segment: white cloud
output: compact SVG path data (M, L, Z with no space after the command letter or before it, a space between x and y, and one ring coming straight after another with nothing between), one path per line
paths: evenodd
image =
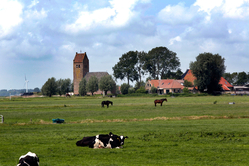
M209 1L205 0L196 0L196 2L192 5L197 6L199 6L199 11L203 11L208 13L212 12L210 11L217 7L220 7L222 5L223 1L224 0L207 0Z
M121 27L125 26L134 15L135 13L136 12L132 11L137 1L138 0L128 0L124 1L116 0L111 0L110 2L109 0L110 6L111 7L108 7L97 9L93 11L89 11L87 10L87 6L84 6L84 11L80 11L78 17L75 22L71 24L67 24L65 27L65 31L70 31L76 33L82 30L89 30L93 28L95 28L99 26L106 28L111 28Z
M2 37L10 33L13 27L14 27L20 24L23 20L20 15L22 14L23 6L18 1L14 0L1 0L0 3L0 37Z
M174 38L171 38L169 42L171 43L168 45L173 45L175 41L176 42L181 42L182 40L180 36L178 36Z
M169 5L167 6L158 13L158 19L163 22L169 24L175 25L176 24L186 24L191 23L196 16L196 12L197 12L195 8L191 8L185 7L183 3L180 3L174 6Z
M43 8L39 11L35 10L29 10L25 11L26 20L27 19L42 19L47 17L47 15L48 11L44 11L46 10Z
M194 4L194 6L198 6L199 8L198 12L199 11L203 11L207 13L208 13L210 20L210 16L213 11L222 13L224 17L234 18L238 18L242 19L243 18L247 18L249 15L249 0L209 0L210 1L202 0L197 0Z
M38 0L33 0L29 6L27 7L30 8L31 8L37 5L39 2Z

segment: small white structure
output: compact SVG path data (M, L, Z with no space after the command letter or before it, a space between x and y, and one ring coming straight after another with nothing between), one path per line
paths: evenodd
M1 122L0 123L4 123L4 116L2 115L0 115L0 120Z

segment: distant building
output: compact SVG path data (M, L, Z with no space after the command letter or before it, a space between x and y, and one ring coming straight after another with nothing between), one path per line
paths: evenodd
M194 80L196 80L196 77L193 75L191 70L189 69L187 69L185 73L182 75L182 79L185 80L189 81L190 82L194 85ZM232 91L234 87L226 80L224 79L226 78L221 77L220 82L219 80L219 84L223 87L221 88L225 91Z
M89 60L85 51L85 53L77 53L77 51L73 61L73 78L74 90L74 94L77 95L79 94L79 84L82 79L82 78L86 78L86 81L88 81L90 77L95 76L100 80L101 78L102 77L106 75L110 75L106 72L89 72ZM111 92L107 92L110 93L115 94L116 92L116 88L115 86ZM93 94L99 94L103 93L102 91L98 90L98 91Z
M183 80L166 79L161 79L163 80L148 80L145 86L145 89L149 91L150 93L151 87L155 86L153 87L157 88L157 93L160 94L166 94L170 92L171 93L181 93L184 87L183 84Z

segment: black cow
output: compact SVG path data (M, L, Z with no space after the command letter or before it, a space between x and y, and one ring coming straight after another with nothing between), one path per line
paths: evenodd
M38 157L35 153L29 152L25 155L22 155L19 159L19 164L18 162L17 166L39 166L39 159Z
M122 146L124 143L125 138L129 138L126 136L127 137L115 135L110 132L109 135L102 134L94 136L86 137L79 141L77 141L76 145L79 146L89 146L89 148L99 149L100 148L122 148Z

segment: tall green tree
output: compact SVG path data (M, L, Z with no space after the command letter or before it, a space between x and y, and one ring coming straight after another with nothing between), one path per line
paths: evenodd
M206 88L208 93L212 93L212 92L221 90L221 86L219 83L220 79L224 73L225 71L225 64L224 66L225 59L220 56L219 54L205 53L201 53L196 57L196 61L190 63L190 70L191 68L193 74L197 79L195 80L195 84L202 93Z
M45 95L51 97L51 96L56 94L57 90L57 85L56 80L53 76L52 78L49 78L42 87L41 91L43 95Z
M141 85L142 87L141 83L142 85L142 77L145 73L143 69L143 66L145 63L146 58L147 54L146 52L142 51L138 52L140 51L136 51L138 60L135 68L136 69L138 73L138 77L139 77L137 81L138 85L139 85L138 87L139 89Z
M123 83L120 88L121 92L121 93L125 95L126 93L127 95L130 87L128 84L124 83Z
M90 77L87 83L86 90L87 88L87 92L91 92L93 96L94 91L95 92L98 91L98 80L96 76L91 76L93 77Z
M144 62L143 69L144 70L149 73L152 78L155 79L159 79L159 75L162 78L165 73L170 70L170 71L174 71L175 70L180 66L180 62L178 57L175 55L178 55L174 52L165 47L156 47L149 51L145 58L143 58Z
M179 67L176 71L176 72L169 70L161 76L161 79L181 79L181 77L183 73Z
M107 91L112 91L113 89L114 87L115 89L115 81L113 80L111 75L106 75L102 77L101 78L99 82L99 89L105 92L103 93L106 95L107 95Z
M68 77L68 79L60 79L56 81L57 85L57 89L58 87L57 91L61 97L62 94L65 94L69 92L71 87L71 81Z
M119 58L119 62L112 68L113 70L113 74L115 78L115 79L119 79L123 80L125 77L128 81L128 85L129 85L129 81L133 81L131 82L138 80L138 73L136 69L136 65L138 61L137 54L138 53L134 51L130 51L124 54Z
M86 95L87 93L86 87L87 83L86 79L84 78L83 77L79 84L79 94L82 96Z
M236 83L238 85L246 85L244 84L248 83L248 77L247 72L246 74L243 70L243 72L238 73L238 79Z

